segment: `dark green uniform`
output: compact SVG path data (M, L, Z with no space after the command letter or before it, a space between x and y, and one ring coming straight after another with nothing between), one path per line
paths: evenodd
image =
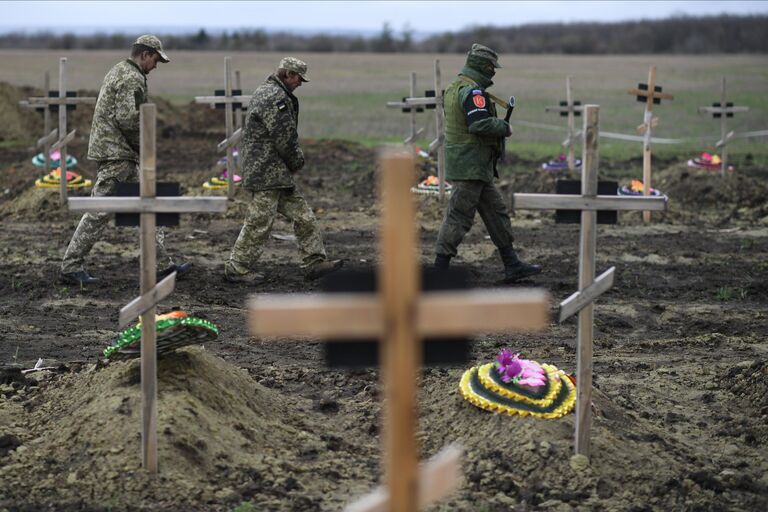
M452 182L454 186L444 220L439 232L436 253L449 257L456 257L458 245L474 223L475 212L479 213L495 245L500 249L511 247L514 240L508 212L503 199L493 182L494 177L498 175L496 169L497 162L501 155L501 141L509 134L509 124L502 119L497 118L495 106L485 93L485 89L493 83L491 79L472 66L470 58L458 77L445 91L446 142L446 179Z
M469 52L466 63L459 75L445 90L444 107L446 121L445 146L446 179L452 182L453 189L443 222L438 233L435 264L439 268L448 267L451 258L457 256L457 248L473 224L475 215L479 213L493 242L498 249L505 269L505 282L511 282L542 271L539 266L528 264L519 260L513 248L514 239L508 211L504 200L492 180L498 176L497 163L503 152L504 138L511 134L509 123L496 117L496 108L485 90L493 84L492 79L498 64L496 52L484 46L475 44Z

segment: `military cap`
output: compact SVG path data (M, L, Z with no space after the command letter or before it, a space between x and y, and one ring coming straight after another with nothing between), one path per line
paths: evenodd
M498 54L493 50L486 46L476 43L474 43L468 53L468 56L473 56L485 59L492 63L495 68L502 68L498 62Z
M134 44L140 44L148 47L156 51L160 56L162 62L166 63L171 62L167 55L164 51L160 39L153 35L143 35L138 37Z
M283 69L289 70L295 72L300 76L302 81L307 82L311 81L306 77L307 71L307 64L299 59L292 57L284 57L280 62L278 68Z

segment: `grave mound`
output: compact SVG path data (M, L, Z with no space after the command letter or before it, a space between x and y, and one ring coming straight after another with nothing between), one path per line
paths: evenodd
M153 481L141 469L141 423L140 368L138 360L115 363L53 378L26 407L13 410L14 422L4 427L0 421L0 435L16 439L7 464L0 465L0 509L5 497L10 503L43 504L55 494L61 510L87 510L113 502L123 509L141 508L143 500L150 500L164 510L216 510L205 503L236 504L256 495L262 500L295 504L295 510L318 510L321 506L338 506L333 497L323 495L323 488L360 485L349 493L362 493L371 484L362 479L354 461L361 456L359 445L353 451L334 431L326 416L311 410L311 402L295 396L287 397L254 381L247 371L232 365L198 347L188 347L158 359L158 443L159 477ZM0 418L8 421L10 401L0 408Z

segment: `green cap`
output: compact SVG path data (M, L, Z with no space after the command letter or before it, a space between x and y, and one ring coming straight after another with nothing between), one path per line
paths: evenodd
M148 47L156 51L160 56L160 60L165 63L171 62L167 55L164 51L160 39L153 35L143 35L138 37L134 44L140 44Z
M278 68L280 69L284 69L295 72L300 76L302 81L307 82L311 81L306 77L307 71L307 64L299 59L292 57L284 57L280 62Z
M498 62L498 54L493 50L486 46L476 43L474 43L468 53L468 57L472 56L481 58L486 60L493 64L494 68L502 68Z

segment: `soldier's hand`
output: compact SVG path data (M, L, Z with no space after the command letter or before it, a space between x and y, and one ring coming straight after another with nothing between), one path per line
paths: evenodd
M511 125L509 124L507 124L507 132L506 137L510 137L513 133L513 130Z

